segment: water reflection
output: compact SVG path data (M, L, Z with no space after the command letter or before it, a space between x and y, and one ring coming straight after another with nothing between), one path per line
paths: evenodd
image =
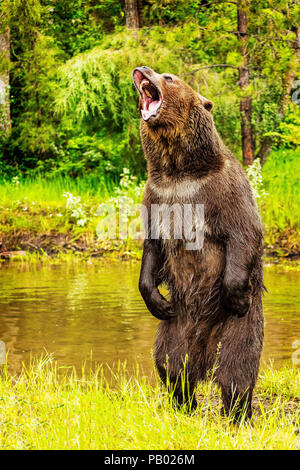
M9 352L9 366L11 370L19 370L22 361L28 362L30 355L38 356L45 350L52 353L62 365L80 368L91 352L95 361L112 365L125 360L132 367L137 361L148 375L154 369L151 353L157 322L147 311L138 292L139 263L117 262L105 262L94 264L24 267L19 265L1 266L0 271L1 290L0 295L0 339L4 341ZM264 300L266 325L263 361L273 360L275 366L280 366L283 362L292 363L293 342L300 339L300 273L277 274L265 272L265 282L269 291Z

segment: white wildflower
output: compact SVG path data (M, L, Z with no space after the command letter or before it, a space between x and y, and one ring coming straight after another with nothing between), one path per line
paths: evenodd
M267 194L264 188L264 184L263 181L261 164L259 159L255 159L252 165L247 168L246 170L254 195L257 200L259 199L263 199Z

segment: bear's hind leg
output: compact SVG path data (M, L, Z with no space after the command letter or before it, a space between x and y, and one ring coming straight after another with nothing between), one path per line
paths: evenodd
M195 391L196 381L193 377L188 365L189 359L187 355L184 357L182 350L178 348L178 343L175 348L170 347L171 344L165 336L163 341L159 341L161 337L159 335L156 342L155 355L155 364L160 377L163 383L167 388L172 405L176 408L181 408L188 412L193 411L197 406L197 402L195 396ZM165 348L167 344L169 347Z
M221 385L222 397L225 415L233 417L234 422L239 423L244 416L248 420L250 420L252 415L252 398L253 388L248 388L245 390L238 390L237 387L232 384L230 385Z
M168 391L171 404L176 408L184 409L188 412L191 412L197 408L197 402L195 396L195 383L189 376L188 371L182 360L182 366L176 374L174 368L170 367L170 360L167 356L164 361L160 362L156 357L156 366L160 377L163 383L166 387Z
M252 398L253 390L257 380L263 341L263 321L261 299L253 297L252 306L246 316L242 318L231 316L221 325L217 333L209 342L207 351L209 356L211 365L216 362L215 378L221 388L223 402L226 414L232 416L235 422L245 418L250 420L252 413Z

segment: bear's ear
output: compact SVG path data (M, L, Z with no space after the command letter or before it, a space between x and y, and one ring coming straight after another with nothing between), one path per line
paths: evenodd
M211 111L214 105L214 103L210 100L209 100L203 96L199 94L198 94L200 98L202 106L206 109L206 110Z
M204 104L204 108L209 111L211 111L214 105L214 103L210 100L206 100Z

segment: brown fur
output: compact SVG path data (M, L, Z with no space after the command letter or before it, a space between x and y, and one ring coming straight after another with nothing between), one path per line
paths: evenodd
M222 142L215 128L211 111L212 103L195 92L184 82L172 75L173 82L167 82L164 77L147 68L138 68L162 91L163 101L158 117L141 123L141 136L148 167L148 179L143 202L150 214L151 204L204 204L205 231L203 249L194 251L185 250L185 240L145 240L145 244L140 283L140 290L151 313L159 318L165 318L159 325L155 347L155 363L162 379L166 384L166 370L175 390L175 394L179 403L186 401L187 388L182 391L180 379L186 354L188 358L188 388L191 395L197 382L204 379L209 371L215 366L215 379L222 389L224 406L227 413L234 408L239 412L242 406L246 406L248 415L251 416L251 399L258 372L263 340L263 319L261 298L263 289L263 281L261 257L262 251L262 228L260 219L248 180L240 164ZM170 302L162 298L156 289L163 280L169 286ZM193 397L192 406L196 405Z

